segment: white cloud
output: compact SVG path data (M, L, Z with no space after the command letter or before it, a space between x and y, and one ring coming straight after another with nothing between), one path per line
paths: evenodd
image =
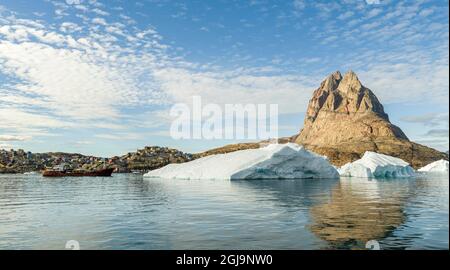
M306 108L307 103L313 90L317 86L317 81L313 82L314 78L308 78L297 76L285 76L256 75L252 72L244 70L237 70L233 72L224 72L220 73L212 72L195 72L184 69L173 68L154 71L154 76L159 82L164 92L173 98L173 102L183 102L189 104L192 102L192 96L201 96L204 103L216 103L220 105L240 103L241 104L280 104L279 113L288 113L302 111Z
M118 133L114 134L95 134L94 137L102 139L113 140L119 140L123 141L128 140L133 140L142 139L142 134L132 133Z
M9 150L9 149L13 149L13 145L9 144L6 144L0 143L0 149Z
M26 83L16 86L24 93L37 95L47 100L47 109L53 109L61 115L77 118L104 118L117 116L117 111L110 105L121 102L126 105L137 99L133 92L127 91L129 81L119 72L107 64L95 63L84 57L80 52L66 49L57 49L44 44L28 43L15 44L3 41L0 45L0 58L5 60L3 67L3 72L15 76Z
M376 16L380 14L383 10L380 8L375 8L377 9L372 9L368 12L366 17L369 18L375 17Z
M434 127L439 126L449 126L449 114L447 113L425 113L427 114L417 115L412 115L403 117L399 120L406 122L423 124L425 126L430 126Z
M429 9L425 9L421 11L420 10L419 16L426 17L434 13L434 10L431 8L427 8Z
M106 21L104 20L106 19L100 18L94 18L93 20L92 18L92 23L102 25L107 25Z
M125 32L120 29L121 24L116 23L105 26L109 31L101 33L93 29L85 34L79 32L77 38L71 35L73 31L81 31L82 26L69 22L62 23L59 28L60 32L52 31L53 27L47 27L31 21L10 17L9 23L0 27L0 74L13 80L4 82L0 88L0 119L3 128L10 131L39 133L41 135L52 135L41 129L85 127L97 127L99 121L109 128L115 129L115 122L128 115L122 112L123 108L160 103L162 99L151 77L151 71L159 65L166 65L167 60L162 59L166 46L159 43L160 37L154 32L144 35L137 42L136 33ZM109 32L122 35L125 41L134 42L124 46L119 46L116 39Z
M438 137L448 138L449 134L449 130L447 129L432 129L426 132L425 136L433 137L435 137L440 138Z
M353 16L354 14L354 12L350 11L345 11L347 12L343 13L340 15L338 17L339 20L345 20Z
M55 117L50 115L46 115L35 111L27 111L23 109L17 108L0 108L0 121L2 124L2 129L21 130L28 130L28 128L56 128L69 127L74 125L73 123L67 122L60 120ZM27 133L23 133L23 135L27 136Z
M294 0L293 3L294 8L297 10L304 10L302 9L306 8L306 2L303 0Z
M92 12L93 12L99 15L103 16L107 16L111 15L107 12L97 8L93 9L92 8Z
M66 3L70 5L80 5L82 2L82 0L66 0Z
M69 22L65 22L61 24L60 29L61 32L78 32L82 30L82 26L81 28L78 24Z
M84 5L75 5L74 7L78 10L85 12L86 12L90 9L86 6Z
M366 3L369 5L379 4L382 2L379 0L366 0Z
M448 65L435 63L420 63L415 63L408 64L404 63L398 64L384 64L380 63L370 66L364 71L358 73L364 84L373 90L384 104L407 102L411 103L416 102L420 102L424 100L437 104L448 104L448 99L449 79L448 75L449 69Z
M0 133L0 142L15 141L23 141L30 140L31 138L31 136L13 135L1 135Z

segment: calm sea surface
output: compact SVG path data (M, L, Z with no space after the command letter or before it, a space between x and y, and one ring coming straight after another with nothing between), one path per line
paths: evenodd
M0 175L0 249L64 249L68 240L78 240L81 249L337 249L362 249L368 240L378 240L382 249L449 249L449 175L430 177L421 176L414 179L369 180L361 179L321 180L260 180L247 181L145 180L142 176L129 174L116 174L109 178L71 178L45 179L37 175Z

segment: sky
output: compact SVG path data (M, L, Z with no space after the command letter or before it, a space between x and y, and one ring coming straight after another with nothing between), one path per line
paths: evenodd
M449 149L449 2L440 0L398 1L390 0L353 0L325 1L289 0L277 1L263 0L243 1L107 0L0 0L0 149L20 148L34 152L61 151L104 156L120 155L148 145L168 146L188 152L197 152L235 142L235 140L173 139L169 132L171 123L170 108L177 103L192 104L192 96L201 96L203 104L278 104L280 137L298 133L302 126L306 108L313 92L327 75L337 70L344 72L350 69L357 73L362 83L377 95L393 123L401 128L411 140L444 151Z

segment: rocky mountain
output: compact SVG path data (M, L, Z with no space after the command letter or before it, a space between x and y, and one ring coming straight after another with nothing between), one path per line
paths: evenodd
M412 142L408 138L400 128L392 124L382 105L373 92L361 84L357 76L353 71L348 71L343 77L338 70L327 77L313 94L308 106L304 122L304 127L294 141L313 151L327 156L332 163L339 166L360 158L367 151L377 152L400 158L410 163L413 167L418 168L440 159L448 159L447 155L431 148Z

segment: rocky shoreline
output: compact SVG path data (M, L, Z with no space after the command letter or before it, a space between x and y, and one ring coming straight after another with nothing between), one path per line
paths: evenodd
M50 168L63 163L74 169L93 170L97 168L107 167L114 168L116 173L127 173L135 171L144 172L165 166L170 163L179 163L189 161L193 159L193 154L184 153L178 150L165 147L153 146L131 152L125 155L107 158L68 153L37 153L27 152L21 149L17 150L0 150L0 173L15 173L38 172L46 168Z

